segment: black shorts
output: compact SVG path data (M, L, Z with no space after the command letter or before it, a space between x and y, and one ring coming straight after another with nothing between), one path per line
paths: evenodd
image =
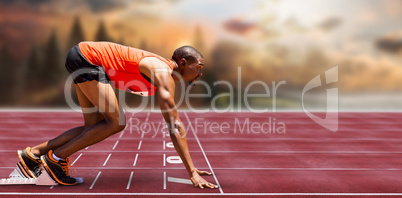
M98 66L91 63L83 56L79 48L78 44L71 48L67 56L66 60L65 65L67 69L70 73L72 77L75 84L84 82L89 81L95 80L99 82L106 83L110 83L110 80L107 75L103 67L102 66Z

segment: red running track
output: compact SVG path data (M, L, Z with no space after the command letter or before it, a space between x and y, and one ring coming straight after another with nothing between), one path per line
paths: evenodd
M0 186L0 197L55 196L97 197L102 196L194 196L242 196L253 195L257 196L316 197L367 197L402 196L402 139L401 124L402 113L339 113L339 131L331 132L313 121L303 113L180 113L181 118L186 128L190 152L195 164L198 169L212 171L214 175L205 177L208 181L220 184L220 189L198 189L189 184L188 177L183 165L178 159L163 123L161 113L141 113L126 113L128 125L124 131L113 136L102 142L82 150L70 157L76 171L72 175L84 177L84 183L74 186L57 186L53 187L28 185ZM83 124L82 114L75 112L0 112L0 178L6 178L13 169L18 160L16 150L41 143L54 137L66 130Z

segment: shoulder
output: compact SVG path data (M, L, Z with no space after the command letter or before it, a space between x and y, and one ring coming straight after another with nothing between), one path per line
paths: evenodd
M172 69L170 65L166 62L165 62L160 59L156 57L144 57L139 63L139 68L142 73L143 68L144 70L157 71L166 71L170 74L172 73Z
M173 82L174 85L174 81L171 75L172 74L172 70L170 66L165 62L155 57L145 57L140 61L139 66L139 71L147 76L155 82L158 87L162 85L169 85Z

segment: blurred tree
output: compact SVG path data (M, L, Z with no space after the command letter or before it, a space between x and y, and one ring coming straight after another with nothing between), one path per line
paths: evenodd
M121 35L118 41L118 43L123 45L127 45L124 40L124 37L122 36Z
M4 106L5 105L10 105L14 100L14 93L15 77L16 61L11 55L8 50L4 47L0 52L0 70L1 68L0 77L0 105Z
M140 42L139 49L140 49L148 51L149 49L149 47L146 40L144 39Z
M217 94L228 92L228 87L224 85L220 86L213 86L212 82L213 83L219 80L224 80L228 81L232 84L236 93L237 83L237 67L240 62L241 56L244 52L241 45L234 42L228 41L221 41L216 44L212 50L211 57L211 65L207 65L208 70L204 72L203 79L207 79L211 83L210 85L212 89L212 95L214 98ZM237 104L237 97L234 97L235 104ZM226 107L226 104L222 103L220 104Z
M70 34L70 38L67 46L67 50L68 50L80 42L85 40L83 30L79 17L75 17L74 22L72 28L72 30Z
M194 39L193 43L193 47L197 49L199 52L205 56L204 53L205 55L205 44L204 39L202 33L201 27L199 26L198 25L195 29Z
M98 30L95 37L95 41L111 41L109 35L107 33L106 27L104 22L102 19L99 24Z
M44 68L44 64L43 49L35 45L32 49L32 50L27 62L27 66L26 73L23 73L27 76L25 77L26 81L26 88L29 89L35 89L41 86L40 81L44 71L43 68Z
M50 86L59 84L59 83L64 81L67 76L67 73L63 71L65 70L61 55L61 49L57 34L55 30L53 30L51 34L50 38L45 48L44 61L44 65L43 69L41 73L42 80L46 86Z

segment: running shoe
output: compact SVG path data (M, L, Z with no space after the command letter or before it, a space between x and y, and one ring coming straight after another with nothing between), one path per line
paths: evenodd
M41 159L44 166L44 168L50 176L53 179L58 183L62 185L73 185L77 184L77 182L75 178L69 176L69 158L60 160L58 161L56 160L52 157L53 151L49 151L46 155L41 156Z
M32 148L28 147L23 150L18 150L18 154L20 161L23 166L23 167L19 167L21 171L24 167L26 173L28 173L27 177L35 178L39 177L40 173L41 175L41 170L40 166L42 163L40 159L38 158L37 158L31 154L31 149Z

